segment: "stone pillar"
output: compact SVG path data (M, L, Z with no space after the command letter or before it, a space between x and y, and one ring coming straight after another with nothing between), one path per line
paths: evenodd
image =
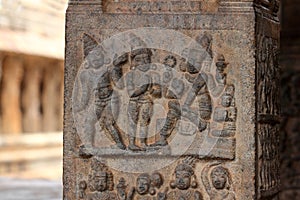
M278 1L261 0L163 1L119 1L107 0L78 1L74 0L69 2L67 13L66 43L64 138L64 199L158 199L162 200L175 199L244 199L278 199L279 175L279 114L278 87L279 73L278 56L279 42Z
M3 64L4 57L3 53L0 52L0 83L2 83L2 78ZM0 133L2 133L2 113L0 113ZM0 94L1 92L1 87L0 89ZM1 103L1 98L0 100L0 105Z
M300 162L299 157L300 151L299 147L300 135L299 137L300 129L300 84L300 30L298 17L300 9L300 2L296 0L282 0L282 20L281 43L281 51L280 64L282 68L281 91L282 118L281 151L281 190L280 199L300 199L300 172L299 168Z
M22 121L21 104L20 100L21 88L21 83L23 75L23 61L20 57L9 55L4 58L3 65L2 77L1 94L1 100L2 122L2 133L22 133Z
M22 94L22 107L23 121L22 119L23 127L23 132L40 132L42 128L42 122L41 103L40 98L41 100L41 85L43 66L43 62L37 58L33 58L29 57L25 62L24 71L24 76Z
M62 89L63 73L63 62L55 60L56 61L52 61L45 66L45 71L43 81L46 84L43 84L42 102L43 112L43 131L49 132L54 131L62 130L62 104L61 105L62 99L62 93L63 87Z

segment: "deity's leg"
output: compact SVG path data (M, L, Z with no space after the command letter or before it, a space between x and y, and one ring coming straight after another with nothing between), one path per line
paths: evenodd
M138 119L139 111L138 106L136 101L130 101L129 103L128 112L128 116L129 124L128 128L129 142L128 149L134 151L138 151L142 149L136 145L136 135Z

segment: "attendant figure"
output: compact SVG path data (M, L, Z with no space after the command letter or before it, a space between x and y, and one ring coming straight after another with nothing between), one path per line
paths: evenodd
M210 165L206 165L202 171L202 181L205 188L211 200L235 200L235 195L233 191L231 189L231 182L230 175L227 169L224 167L218 164L214 164Z
M194 170L192 166L188 164L184 163L183 163L176 165L175 172L175 180L171 181L170 185L173 190L169 192L166 196L166 199L169 200L177 199L182 200L202 200L203 198L201 193L196 189L197 185L196 178L194 174Z
M117 200L117 196L113 190L114 190L113 174L112 173L104 164L97 160L92 160L91 169L88 180L88 186L90 191L87 195L87 200Z

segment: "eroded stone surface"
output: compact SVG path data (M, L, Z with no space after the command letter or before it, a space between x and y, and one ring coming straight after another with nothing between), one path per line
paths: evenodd
M259 1L255 3L256 19L253 14L254 7L246 1L236 3L229 1L169 1L168 3L160 1L70 1L67 16L67 49L66 53L65 100L64 199L160 199L253 199L276 198L278 190L278 129L277 125L279 111L277 98L278 94L276 79L278 75L278 42L277 1Z

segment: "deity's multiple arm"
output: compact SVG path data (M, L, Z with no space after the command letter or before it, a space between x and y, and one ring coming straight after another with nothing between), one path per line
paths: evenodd
M197 77L193 83L191 90L188 95L186 99L185 104L186 106L190 106L194 101L196 97L199 92L206 84L206 83L203 77L201 76L203 76L200 72Z
M138 88L135 90L134 89L133 95L132 93L130 97L133 98L138 97L143 94L147 92L151 86L149 85L151 84L144 84Z
M114 60L113 63L111 71L111 77L112 81L117 88L122 89L124 88L124 80L122 79L123 75L123 70L122 68L124 64L128 61L128 53L125 53Z

